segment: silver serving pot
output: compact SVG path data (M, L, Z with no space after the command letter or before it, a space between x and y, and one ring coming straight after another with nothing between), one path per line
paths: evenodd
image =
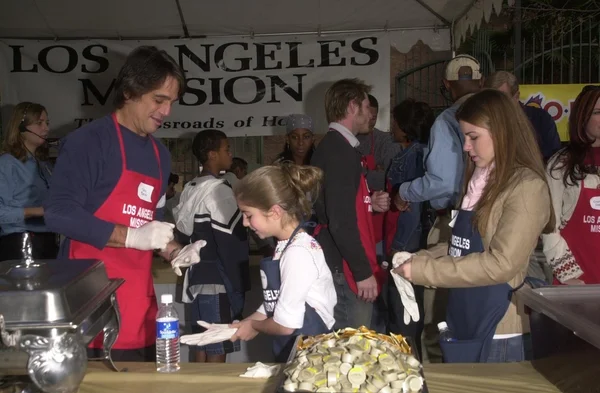
M23 259L19 261L5 261L0 264L0 393L5 389L17 392L73 393L77 391L87 369L87 346L99 333L103 332L104 358L113 369L117 370L109 355L118 335L120 318L115 291L125 280L109 280L103 262L92 260L54 260L34 261L31 257L31 249L28 234L23 240Z

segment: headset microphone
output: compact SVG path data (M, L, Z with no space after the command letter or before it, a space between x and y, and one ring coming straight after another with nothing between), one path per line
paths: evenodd
M23 131L20 132L27 132L35 135L46 142L49 146L53 146L58 145L59 138L47 138L40 135L34 132L29 130L26 128L25 127Z

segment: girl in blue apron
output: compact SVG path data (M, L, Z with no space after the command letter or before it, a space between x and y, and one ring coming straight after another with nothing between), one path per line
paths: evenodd
M447 245L419 252L394 271L416 284L450 288L447 311L447 323L453 335L452 340L440 342L445 362L506 362L527 360L529 348L528 323L514 293L523 286L530 255L536 246L540 234L552 231L555 220L552 209L549 190L539 149L531 126L517 103L502 92L490 90L484 90L469 98L457 112L461 130L465 137L464 150L468 155L466 167L464 196L459 210L453 211L451 243ZM447 255L441 257L444 247Z
M260 270L263 292L263 303L255 313L242 321L231 325L238 330L231 340L251 340L259 333L273 335L273 351L277 362L286 362L298 335L315 335L330 332L335 321L333 316L337 298L332 276L320 245L304 229L304 220L311 215L312 202L308 196L318 194L323 175L321 170L315 167L283 163L279 165L263 167L251 173L239 182L234 189L239 208L243 215L243 223L261 238L275 237L278 243L273 257L261 260Z

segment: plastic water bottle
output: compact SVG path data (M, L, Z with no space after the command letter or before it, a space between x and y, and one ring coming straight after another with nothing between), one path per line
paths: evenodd
M156 328L157 332L156 341L156 363L157 371L165 373L175 372L180 369L180 353L179 330L179 320L178 315L173 305L173 296L170 294L163 294L161 297L161 304L156 317Z
M446 322L441 322L437 325L439 332L439 337L440 341L444 341L449 342L455 341L452 332L449 328Z

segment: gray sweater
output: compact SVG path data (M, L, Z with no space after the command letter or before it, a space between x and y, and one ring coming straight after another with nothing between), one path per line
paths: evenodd
M357 149L361 154L366 155L371 154L372 140L374 141L374 153L376 164L384 169L384 171L367 171L366 177L370 190L383 190L385 186L385 174L392 160L403 148L401 144L395 142L391 133L382 131L375 128L373 131L373 135L369 134L360 134L356 136L360 143Z

